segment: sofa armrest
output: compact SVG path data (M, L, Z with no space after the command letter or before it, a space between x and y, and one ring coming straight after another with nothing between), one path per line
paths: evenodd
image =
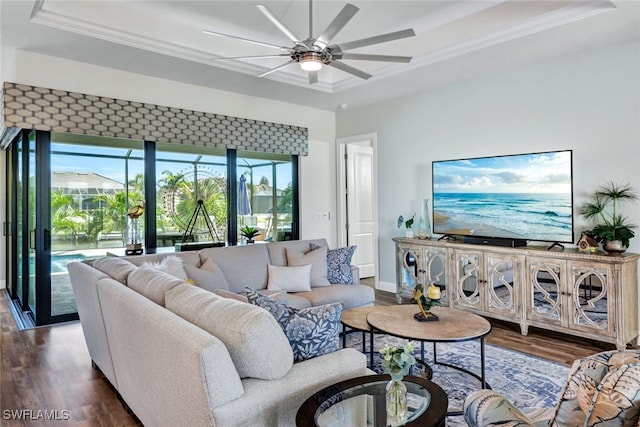
M102 307L107 335L111 348L113 363L118 381L119 393L143 424L148 426L177 425L209 426L214 424L211 414L211 409L228 403L241 397L243 393L242 383L226 347L220 340L127 287L111 279L104 279L97 282L98 294Z
M117 390L118 387L106 332L96 284L98 280L109 279L108 275L83 262L71 262L67 266L85 340L91 359Z
M359 267L355 265L350 265L353 277L353 284L359 284L360 282Z
M300 362L295 363L287 375L277 380L266 381L250 378L242 379L245 393L242 397L216 408L212 412L216 425L236 427L245 426L259 427L276 426L296 426L295 417L298 409L307 398L329 385L354 377L373 374L366 366L367 360L365 355L351 348L347 348ZM366 407L354 409L353 413L345 414L346 420L338 425L366 425Z
M463 412L465 420L470 427L482 427L492 425L508 425L511 427L529 427L548 426L553 416L553 408L539 409L533 410L526 413L513 406L510 401L499 393L491 390L480 390L471 393L465 398Z

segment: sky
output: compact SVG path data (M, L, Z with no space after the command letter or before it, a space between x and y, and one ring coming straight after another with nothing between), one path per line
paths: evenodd
M434 193L572 193L572 173L571 150L564 151L491 157L433 162L433 179Z
M104 147L95 147L83 145L65 144L52 143L51 170L59 172L92 172L124 184L125 178L125 160L121 158L117 159L99 157L99 155L106 155L125 156L129 150L124 148ZM156 176L158 180L163 178L162 172L169 169L174 173L182 173L192 170L191 163L172 163L162 162L162 160L170 160L174 161L181 160L193 161L198 155L189 153L159 152L157 155L158 161L156 169ZM202 156L202 161L210 163L217 163L222 165L207 164L200 167L215 176L226 176L226 158L215 156ZM128 171L129 179L133 179L137 174L141 174L144 170L142 150L132 150L131 158L128 163ZM291 180L291 167L277 166L277 172L278 188L284 189ZM272 184L271 167L261 167L254 170L254 184L258 184L265 174L268 180ZM261 159L246 159L248 164L263 164L269 162ZM83 153L87 156L75 156L55 154L55 152ZM241 167L239 173L249 169ZM239 161L245 161L239 157Z

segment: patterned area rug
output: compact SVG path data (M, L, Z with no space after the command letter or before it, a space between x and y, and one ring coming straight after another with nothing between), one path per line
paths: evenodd
M569 370L568 366L485 343L486 367L486 379L491 388L505 395L519 408L541 408L554 407L567 378ZM464 399L468 393L480 388L480 381L463 372L440 365L433 364L433 345L425 342L425 360L433 369L433 381L444 389L449 399L449 411L461 411ZM480 375L480 344L476 341L469 342L438 344L437 349L438 362L461 367ZM376 334L374 340L374 371L381 372L378 350L386 345L403 345L407 340ZM362 351L362 332L352 332L347 335L347 346ZM449 416L447 420L447 427L467 426L462 416ZM420 345L414 341L416 357L420 358ZM425 371L416 371L415 375L423 375ZM368 333L365 342L368 351Z

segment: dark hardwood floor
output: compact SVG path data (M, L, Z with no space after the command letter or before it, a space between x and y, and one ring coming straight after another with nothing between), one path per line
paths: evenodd
M0 302L0 426L37 426L60 425L87 426L134 426L138 422L122 406L115 392L101 373L92 367L79 322L75 322L19 331L11 314L6 296L1 294ZM521 336L516 325L492 321L493 329L486 342L564 363L601 351L615 348L611 345L533 329L528 336ZM391 293L377 292L377 305L395 304L395 297ZM58 421L44 419L57 417Z

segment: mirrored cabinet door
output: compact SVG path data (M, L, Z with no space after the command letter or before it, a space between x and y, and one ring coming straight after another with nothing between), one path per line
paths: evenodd
M398 287L396 291L396 298L400 304L403 298L411 299L413 295L413 291L417 283L423 281L422 252L422 248L408 245L399 247L398 254L398 267L397 271L398 277Z
M566 270L566 263L562 260L557 260L549 258L541 258L531 257L529 261L529 275L530 285L528 299L528 319L542 323L562 325L563 321L562 317L563 309L563 288L562 284L565 280Z
M588 263L580 262L570 262L571 275L570 310L569 326L582 329L597 329L600 334L605 333L613 336L613 305L614 297L609 293L613 291L610 281L613 276L612 269L607 266L594 266Z
M452 283L454 288L453 297L456 305L471 308L483 309L483 299L481 293L480 279L481 277L481 265L482 253L473 251L453 250L452 257L455 262L452 274Z
M485 267L485 275L487 283L487 301L488 309L496 313L500 313L510 315L516 315L518 311L518 306L520 299L518 295L522 285L518 276L520 261L519 257L510 255L486 253L484 261Z
M440 287L441 291L441 304L445 306L449 306L449 297L446 285L446 267L445 269L447 253L446 249L438 248L425 248L423 259L425 283L426 287L433 285Z

